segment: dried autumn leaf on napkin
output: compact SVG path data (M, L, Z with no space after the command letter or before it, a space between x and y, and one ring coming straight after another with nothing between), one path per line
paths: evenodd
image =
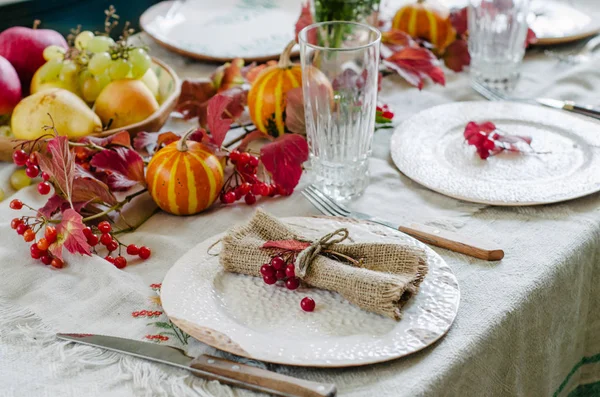
M266 249L270 248L279 249L287 251L299 252L309 247L312 244L308 242L304 242L291 239L293 240L272 240L265 242L261 247Z
M41 152L37 152L37 157L41 170L47 173L53 180L55 188L60 195L72 206L73 204L71 198L73 183L75 172L75 160L73 154L69 149L69 145L68 138L64 136L56 136L48 141L47 146L48 151L52 157L41 154Z
M429 77L434 82L438 84L445 85L445 78L443 70L437 64L437 59L433 53L425 48L405 47L383 60L383 64L397 72L411 84L417 87L421 90L424 84L424 80Z
M302 164L308 159L309 151L307 142L302 136L295 134L286 134L279 137L272 142L263 146L260 151L260 159L267 171L271 173L274 182L282 187L286 192L291 193L298 183L302 173Z
M62 219L60 224L56 227L57 233L57 240L49 246L49 251L56 257L62 260L62 250L63 246L71 253L78 253L92 256L91 255L90 246L87 242L87 238L83 232L85 226L82 221L83 217L73 209L70 208L62 212Z
M142 157L133 149L121 147L101 151L93 157L90 164L100 171L109 171L106 183L113 190L126 190L138 184L145 186L144 165Z
M448 46L445 50L443 56L444 64L450 69L456 72L462 71L466 66L470 65L471 59L470 54L468 50L468 46L466 41L462 39L457 39Z

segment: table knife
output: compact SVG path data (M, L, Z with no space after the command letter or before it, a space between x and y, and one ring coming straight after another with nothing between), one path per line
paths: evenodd
M596 109L590 106L579 105L574 102L570 101L565 101L553 99L545 98L536 98L535 101L540 104L552 108L565 110L597 119L600 119L600 109Z
M110 336L87 334L62 334L58 333L57 338L64 340L97 347L189 370L194 375L207 380L215 380L229 385L278 396L290 397L294 396L311 397L333 397L336 393L336 388L334 384L319 383L300 379L255 367L204 354L194 358L189 357L180 349L169 346Z

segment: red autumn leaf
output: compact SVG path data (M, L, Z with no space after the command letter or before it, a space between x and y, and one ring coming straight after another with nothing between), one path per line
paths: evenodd
M232 100L232 98L219 94L209 101L207 111L207 124L212 138L212 142L218 147L220 148L233 121L231 118L223 117L226 109Z
M266 249L269 248L282 249L280 250L299 252L309 247L312 243L293 240L271 240L264 243L262 247Z
M275 139L271 136L265 134L257 129L255 129L248 133L247 133L236 148L239 152L245 151L250 143L257 140L268 140L272 141Z
M445 78L443 70L437 66L437 59L432 52L425 48L406 47L386 58L383 62L386 66L397 72L401 76L407 80L407 82L421 89L423 88L425 78L429 77L434 82L438 84L445 85Z
M253 83L257 76L266 68L277 64L277 61L271 60L267 62L259 65L254 65L248 68L248 69L245 73L245 77L248 83Z
M91 174L82 169L82 172L79 172L73 183L73 190L72 199L74 203L81 203L82 206L92 203L106 204L110 206L116 204L117 200L113 193L109 189L105 183L99 180Z
M216 95L217 91L213 84L212 80L204 78L205 79L184 80L181 87L181 93L177 105L177 110L187 119L198 117L203 113L205 117L207 103L209 99Z
M502 134L492 122L488 121L481 123L470 121L466 126L463 134L465 139L468 144L474 146L480 158L484 160L505 150L516 152L522 152L524 147L532 152L531 144L532 138L527 136L523 136Z
M172 132L163 132L165 133L161 133L157 136L156 147L159 149L164 146L166 146L173 142L177 141L181 138L180 135L176 134Z
M116 146L131 147L131 141L130 136L128 131L124 130L115 134L105 137L96 137L90 136L82 138L79 142L84 143L90 142L102 147Z
M382 36L381 39L382 43L386 45L391 51L396 52L400 50L405 47L416 46L414 39L408 34L400 30L396 29L392 29L386 32L382 32Z
M302 7L300 15L295 25L295 40L298 41L298 35L301 30L306 27L314 23L313 17L310 8L309 2L306 2ZM308 43L315 44L317 43L316 30L312 30L307 38Z
M244 60L240 58L236 58L229 62L225 63L215 70L211 77L212 82L218 93L222 92L234 87L239 86L245 83L242 73L242 69L244 65Z
M302 87L297 87L287 92L287 97L285 126L290 131L297 134L306 135L305 114Z
M57 194L52 195L46 202L44 206L39 209L38 208L38 212L47 218L50 218L57 212L66 204L68 207L68 202L64 198Z
M68 137L63 136L57 136L48 141L47 148L51 156L43 155L39 152L36 153L41 170L46 172L52 179L56 191L68 201L72 207L72 202L71 198L73 182L75 171L75 163L73 154L69 149Z
M468 27L468 7L462 7L464 8L456 9L452 10L450 17L450 21L455 30L458 35L463 35L467 33Z
M300 179L302 172L302 164L308 159L309 151L308 145L306 141L302 136L295 134L286 134L279 137L272 142L263 146L260 151L260 158L267 171L271 173L274 182L280 185L289 192L293 191Z
M455 72L459 72L463 70L465 66L469 66L471 59L468 49L467 42L462 39L457 39L448 46L445 51L443 57L444 62L447 67Z
M82 221L83 217L70 207L62 213L62 219L60 224L56 227L57 233L57 238L56 242L50 245L49 250L54 256L62 260L62 250L63 246L71 253L78 253L80 254L91 255L90 246L87 242L87 238L83 232L85 226Z
M89 163L101 171L110 171L107 181L108 186L113 190L121 190L130 188L138 184L145 185L144 168L143 158L133 149L121 147L117 147L109 150L104 150L96 154Z
M534 31L530 28L528 28L525 45L525 48L529 47L529 45L537 43L538 39L537 36Z

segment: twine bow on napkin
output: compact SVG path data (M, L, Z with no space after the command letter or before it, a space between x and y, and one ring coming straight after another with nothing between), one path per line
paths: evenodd
M258 210L247 224L231 228L222 240L223 247L220 254L220 263L226 271L234 272L253 276L260 276L260 266L270 261L274 251L263 247L277 248L277 244L272 243L286 241L294 246L293 251L298 252L294 263L297 276L310 286L336 292L352 303L366 310L399 320L402 306L416 293L427 272L426 254L423 249L412 245L404 244L374 243L345 243L349 235L348 229L342 227L315 240L308 240L274 217L261 210ZM354 266L345 259L359 259L360 266Z

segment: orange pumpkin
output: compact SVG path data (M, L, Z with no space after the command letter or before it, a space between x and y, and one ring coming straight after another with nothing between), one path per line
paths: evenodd
M223 185L224 174L222 165L217 157L203 144L193 141L186 141L191 131L178 141L170 144L158 151L152 158L147 168L146 179L149 192L152 198L161 209L174 215L189 215L198 213L211 206L218 196Z
M279 62L275 65L269 66L262 70L253 82L251 89L248 95L248 106L251 118L257 129L266 134L277 137L285 133L285 111L287 102L286 97L286 93L291 89L302 86L302 73L300 64L292 64L290 60L290 53L296 41L292 41L286 47L280 57Z
M395 15L392 22L392 28L403 31L415 38L420 38L429 42L437 49L441 51L456 39L456 32L451 23L448 10L426 2L423 0L418 0L417 3L407 5L398 10Z

